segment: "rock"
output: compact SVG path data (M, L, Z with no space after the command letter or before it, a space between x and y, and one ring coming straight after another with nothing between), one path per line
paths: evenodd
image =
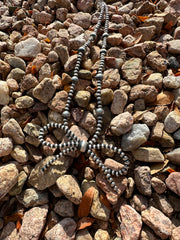
M165 192L166 188L166 186L164 182L158 178L157 177L153 177L151 180L151 184L154 190L159 194L161 194Z
M19 240L27 240L31 239L38 240L45 224L47 215L48 213L48 206L46 205L38 207L34 207L29 210L24 214L22 224L19 233Z
M13 186L9 192L10 197L11 196L14 196L20 194L25 183L27 179L27 174L23 171L22 170L19 174L17 183Z
M162 88L163 78L163 77L161 73L152 73L148 78L143 80L142 83L146 85L152 85L156 87L157 89L161 89Z
M175 193L180 196L180 172L172 172L172 174L171 172L166 180L166 185L169 189Z
M154 200L160 210L169 217L171 217L173 213L173 208L169 201L166 197L167 196L163 195L154 194L153 202Z
M154 112L157 116L158 117L158 121L160 121L164 122L165 119L169 112L169 108L166 106L156 106L154 110Z
M82 197L82 193L79 187L78 183L76 179L70 175L64 175L60 177L56 180L56 183L59 189L69 200L75 204L80 204Z
M109 37L108 35L107 42L108 43L112 46L117 46L121 44L122 40L122 34L118 33L115 33L111 34Z
M18 180L18 169L17 169L15 164L13 163L9 163L11 164L6 164L0 167L0 199L2 199L10 190L17 182Z
M143 211L142 212L142 218L143 222L149 226L161 239L166 239L171 236L172 226L172 224L169 218L165 216L162 212L157 209L153 207L149 207L149 208Z
M134 109L135 113L137 111L144 111L145 109L145 104L144 99L137 99L134 103Z
M101 95L102 105L109 105L113 100L113 93L112 89L106 88L101 90Z
M84 178L88 180L92 180L95 176L93 169L89 168L91 167L86 167L84 171Z
M163 80L163 84L165 88L171 88L176 89L180 87L180 76L176 76L178 77L171 75L164 77Z
M167 156L168 160L171 160L169 161L176 165L180 165L180 148L178 148L174 149L174 150L167 153Z
M125 105L126 106L128 99L128 97L126 93L122 90L115 90L113 96L113 100L111 106L111 112L114 114L119 114L123 113L124 109Z
M130 201L131 205L136 211L141 212L144 210L146 210L148 207L148 202L147 198L146 198L143 196L139 194L134 194L132 199Z
M46 240L58 239L61 240L71 240L75 239L76 226L76 222L71 218L64 218L64 219L57 223L56 225L46 232L45 237Z
M180 40L178 39L170 41L167 43L168 47L168 52L171 54L180 54Z
M156 32L156 26L152 25L153 26L146 26L140 27L136 29L136 32L140 32L142 35L141 42L150 41L152 40Z
M81 187L83 194L91 187L94 187L95 189L94 193L93 200L91 207L90 214L96 219L98 219L104 221L108 221L110 216L110 209L108 208L100 201L99 196L100 194L97 186L95 182L96 181L91 180L91 181L84 180L82 183Z
M79 240L93 240L93 239L87 229L82 229L84 230L79 230L76 235L76 238L74 239Z
M79 75L79 79L80 78L88 80L91 80L92 79L92 75L91 71L84 69L80 69L79 73L78 77Z
M162 57L157 51L154 51L150 53L147 56L147 62L153 69L158 71L161 72L165 71L167 68L167 63L165 59L163 58Z
M37 54L41 52L41 45L40 43L36 38L32 37L30 38L29 38L16 44L15 47L14 52L15 50L15 56L23 58L35 58Z
M133 86L130 92L129 99L131 101L135 101L137 99L143 98L145 102L145 103L149 103L155 101L158 93L156 88L155 87L150 85L139 84L134 86Z
M35 137L37 138L39 135L39 131L41 127L39 125L32 123L27 123L23 130L24 132L30 136Z
M142 71L142 60L139 58L131 58L131 59L125 62L122 66L122 70L123 78L124 78L131 84L138 84L140 82Z
M95 132L96 128L96 120L92 113L88 112L90 111L85 111L82 118L79 123L79 126L83 128L92 135Z
M38 148L33 146L34 145L28 144L26 142L26 147L28 151L29 157L32 161L36 162L36 163L41 161L42 159L42 154L41 152Z
M180 140L180 129L178 130L175 132L174 131L173 138L173 139L178 140Z
M50 51L48 54L48 59L47 59L49 63L53 63L58 61L58 57L59 58L57 53L54 51Z
M10 56L6 56L6 60L9 65L14 68L18 68L24 71L26 70L26 64L24 60L19 57L8 55Z
M171 133L175 132L180 126L180 116L175 113L177 112L173 111L171 112L167 115L167 116L164 121L164 128L166 132Z
M155 234L155 233L146 226L144 228L143 226L141 233L140 240L160 240L160 238L156 235Z
M58 8L56 11L56 19L61 20L59 21L64 22L66 19L68 11L66 8Z
M39 82L38 81L36 77L31 74L27 74L21 81L21 89L24 91L28 90L37 86Z
M161 146L165 148L165 147L169 148L167 147L172 148L173 148L175 144L173 137L172 138L171 134L169 134L164 131L163 132L162 138L159 140L159 142L161 145Z
M122 113L118 115L111 120L110 125L111 131L114 135L119 136L124 134L131 130L133 126L133 117L129 112L125 112L123 113Z
M52 100L49 102L48 107L52 110L59 113L62 113L65 107L68 95L69 94L65 91L64 90L57 92Z
M1 105L8 105L9 101L9 89L7 83L8 82L2 81L0 79L0 101Z
M14 70L13 68L7 77L7 79L12 79L10 78L14 79L18 82L20 82L23 78L25 75L25 71L22 70L18 68L14 68Z
M47 203L48 203L48 193L44 191L42 192L37 190L33 188L26 188L28 189L24 189L26 190L24 191L19 195L17 195L17 198L20 203L24 205L24 207L29 208L29 207L33 207L43 205Z
M128 183L127 187L125 191L125 196L126 198L130 198L132 195L134 190L135 184L134 179L131 177L128 178Z
M144 21L144 26L150 26L154 25L156 28L156 33L157 35L160 31L161 32L162 27L164 22L164 18L160 16L156 16L152 17L148 19L146 19L145 23Z
M146 142L149 136L150 132L150 131L146 124L134 124L130 132L123 135L121 144L122 148L126 151L130 151L136 149L142 144Z
M109 233L105 230L99 229L95 232L94 239L95 240L103 240L101 239L106 240L110 240L110 238Z
M71 1L69 0L55 0L56 6L60 8L67 8L69 11L71 7Z
M12 139L7 137L3 137L5 138L0 138L0 157L6 156L10 154L12 152L13 148L13 146Z
M180 226L175 228L174 228L172 232L171 240L178 240L180 235Z
M84 29L88 29L90 27L91 21L91 15L89 13L79 12L78 15L77 13L73 19L73 22L78 25L80 26Z
M173 90L173 92L175 99L175 103L179 108L180 106L180 88Z
M120 218L121 216L121 221L120 228L123 239L124 240L138 240L140 235L140 232L142 227L142 223L141 216L130 206L126 204L122 204L119 210Z
M55 87L51 78L45 78L33 89L33 93L32 91L34 97L36 98L40 101L44 103L48 103L50 99L51 99L54 94L56 89L55 88Z
M2 131L5 136L11 137L16 144L22 144L24 143L24 139L25 137L23 132L19 124L15 119L11 118L8 122L3 125Z
M16 145L11 153L11 155L16 161L20 163L24 163L28 161L28 154L26 150L24 150L24 148L20 145Z
M151 179L150 168L146 166L140 166L142 167L138 167L134 169L135 179L135 183L139 192L146 196L151 196L152 191L151 190Z
M96 176L96 182L99 187L106 193L106 196L109 202L114 205L117 204L119 196L121 196L125 190L127 186L127 178L123 176L117 177L113 177L113 180L118 188L118 192L115 192L112 188L110 184L107 180L104 174L102 173L98 173ZM113 168L117 170L120 164L119 164L112 160L107 162L107 158L105 162L109 167L109 163L111 164L112 170Z
M11 68L9 64L2 60L0 60L0 73L2 76L3 80L6 80L6 78L8 74L11 70Z
M77 25L73 23L72 23L69 25L68 32L71 38L73 38L77 37L83 33L84 33L84 29L78 25Z
M1 239L5 240L9 239L18 240L19 238L15 223L14 222L10 222L6 225L5 225L1 233L0 238Z
M32 17L37 24L42 24L44 25L48 23L48 24L52 23L53 19L54 19L53 15L50 14L44 11L38 12L40 11L33 11Z
M78 0L77 3L77 7L80 11L87 12L91 13L92 10L94 5L94 1L92 0L86 0L88 1L84 0Z
M21 97L20 97L15 100L15 104L16 108L21 109L25 108L29 108L33 106L34 104L34 99L31 97L27 96L23 96Z
M90 101L91 96L90 92L82 90L80 91L78 91L75 96L75 100L80 107L87 107Z
M51 78L51 68L49 64L47 63L45 63L41 68L39 72L39 78L38 78L40 82L44 79L47 78Z
M158 120L157 115L156 114L149 111L147 113L146 111L143 115L143 117L142 122L146 124L148 126L154 126Z
M119 70L117 69L110 68L112 69L105 70L104 73L102 84L102 88L110 88L112 89L117 87L120 81L120 77Z
M19 90L19 86L16 80L14 79L7 79L7 81L6 82L10 91L11 92L18 91Z
M51 156L52 157L47 157L40 162L36 164L35 168L32 170L30 175L28 181L31 185L39 190L43 190L55 184L56 180L62 175L65 174L66 171L72 163L72 159L69 157L63 157L57 160L45 171L43 175L41 174L40 169L53 157Z
M73 203L72 202L68 200L60 199L55 205L54 210L56 213L63 217L73 217L74 215Z
M133 151L132 151L134 158L139 161L148 162L164 162L164 157L160 150L158 149L160 148L145 147L141 147L137 149Z
M180 26L176 28L174 32L174 39L180 39Z

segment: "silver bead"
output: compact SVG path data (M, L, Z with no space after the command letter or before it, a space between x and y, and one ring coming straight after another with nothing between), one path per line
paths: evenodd
M83 141L80 142L79 147L81 152L85 152L87 148L88 143L87 142L83 140ZM91 153L92 157L94 154L95 153Z
M102 80L103 78L103 74L99 73L94 77L98 80Z
M76 82L75 83L78 81L78 77L76 76L74 76L71 78L72 82Z
M69 118L70 116L70 112L68 111L64 111L62 114L63 117L65 118Z
M105 113L104 112L103 108L97 108L96 110L96 114L97 116L101 116Z
M96 33L94 32L89 35L92 36L94 39L96 37Z
M79 46L78 52L83 52L84 54L85 50L85 47L81 46L80 48Z
M102 53L106 54L107 50L103 48L103 49L100 50L100 55Z

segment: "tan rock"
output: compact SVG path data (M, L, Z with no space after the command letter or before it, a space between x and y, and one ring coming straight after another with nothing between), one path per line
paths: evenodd
M136 150L132 151L133 155L134 156L136 160L146 162L164 162L164 157L162 153L160 152L159 148L145 147L141 147Z

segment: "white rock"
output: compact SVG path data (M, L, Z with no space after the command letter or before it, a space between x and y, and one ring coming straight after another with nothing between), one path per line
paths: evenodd
M180 87L180 76L176 76L170 75L163 78L163 85L167 88L171 88L175 89Z
M6 156L10 154L13 148L13 146L12 139L7 137L8 138L0 138L0 157Z
M29 38L16 44L15 49L15 56L21 57L24 58L35 58L37 54L41 52L41 45L40 43L36 38L32 37L30 38Z
M5 81L1 81L0 79L0 105L7 105L9 102L9 89L7 83Z
M175 132L180 126L180 116L175 113L177 112L173 111L169 113L165 119L164 124L164 128L166 132L171 133Z

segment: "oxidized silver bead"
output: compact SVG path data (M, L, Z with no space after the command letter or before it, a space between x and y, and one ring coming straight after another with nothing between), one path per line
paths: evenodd
M68 111L64 111L62 114L63 117L65 118L69 118L70 116L70 112Z
M83 141L80 142L79 147L81 152L85 152L87 148L87 142L83 140ZM91 153L91 154L93 158L94 153Z
M76 82L75 83L78 81L78 77L76 76L74 76L71 78L72 82Z
M78 52L83 52L84 54L85 50L85 47L81 46L80 48L79 46Z
M105 113L104 112L103 108L97 108L96 110L96 114L97 116L101 116Z
M94 32L89 35L92 36L94 39L96 37L96 33Z
M106 54L107 50L105 49L101 49L100 51L100 55L102 53Z
M108 37L109 35L109 34L105 32L106 33L103 33L102 37L105 38L103 37Z
M103 78L103 74L99 73L94 77L98 80L102 80Z

